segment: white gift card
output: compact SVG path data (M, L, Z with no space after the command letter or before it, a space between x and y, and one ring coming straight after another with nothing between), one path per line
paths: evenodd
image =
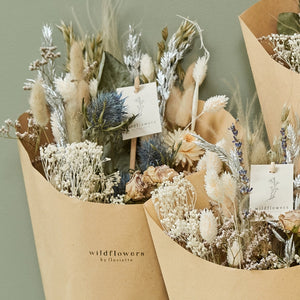
M251 165L251 173L250 184L253 189L250 195L250 209L260 211L265 211L270 214L276 219L277 219L280 214L293 209L293 164L278 164L275 169L275 173L270 173L270 165Z
M158 102L156 82L140 85L139 93L135 93L135 87L133 86L122 88L118 88L117 92L122 94L125 99L125 105L127 106L128 116L137 115L136 119L132 123L129 127L129 131L123 134L123 140L131 139L143 136L161 132L162 130L159 111Z

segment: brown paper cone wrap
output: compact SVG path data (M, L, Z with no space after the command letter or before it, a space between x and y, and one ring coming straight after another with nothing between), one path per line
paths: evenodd
M300 266L285 269L257 271L242 270L221 266L202 259L194 255L176 243L164 233L151 200L149 200L144 205L149 226L163 276L168 294L170 300L197 300L201 299L218 300L281 300L285 299L294 300L300 300L300 287L299 282L300 270ZM198 182L196 188L198 200L198 206L205 207L207 202L202 203L201 199L207 199L200 184ZM203 173L197 173L191 181L193 184L197 182L195 176L199 176L199 182L203 181Z
M269 139L272 144L273 138L280 135L281 116L281 112L284 104L290 105L294 111L300 114L300 74L290 70L272 59L269 53L269 49L265 49L257 39L262 36L266 36L272 33L277 33L277 18L279 13L284 12L298 12L298 1L292 0L261 0L243 13L239 17L242 30L248 54L253 75L261 107Z
M27 150L31 150L25 144L26 150L19 140L19 149L32 224L40 269L46 300L103 300L168 299L149 229L147 223L143 205L119 205L82 202L77 199L68 197L57 191L32 165Z

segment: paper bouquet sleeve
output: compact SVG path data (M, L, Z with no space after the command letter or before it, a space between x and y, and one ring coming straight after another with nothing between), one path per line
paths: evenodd
M27 196L38 258L45 296L47 300L101 300L168 299L147 222L144 210L142 205L118 205L84 202L59 193L31 164L32 153L27 153L31 148L19 141L19 149Z
M253 271L236 269L222 266L202 259L194 255L171 239L163 230L161 226L152 202L151 199L144 204L149 226L155 247L162 273L170 300L196 300L200 299L219 300L281 300L285 299L292 300L296 300L300 299L300 287L299 283L300 271L300 266L285 269L275 270ZM196 186L197 195L202 199L203 193L200 187ZM203 180L203 173L198 173L199 181ZM198 201L200 206L205 207L205 202ZM197 182L193 177L193 184Z
M290 70L273 59L270 55L270 49L263 45L256 39L262 36L266 36L272 33L277 33L277 18L279 13L284 12L298 12L298 2L294 0L261 0L241 14L239 18L255 83L266 127L270 143L272 143L274 137L280 135L280 124L281 112L284 104L290 105L294 111L300 114L300 74Z

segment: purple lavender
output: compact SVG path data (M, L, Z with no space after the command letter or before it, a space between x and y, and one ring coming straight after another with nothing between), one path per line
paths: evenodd
M239 176L241 184L240 191L241 194L244 195L249 194L252 190L249 185L249 179L247 175L247 170L244 169L243 164L243 160L242 143L238 138L238 131L235 126L236 125L232 124L229 129L230 129L233 135L233 141L236 150L235 150L239 160L240 165Z
M283 155L283 159L284 158L282 162L283 164L287 164L287 139L286 130L285 128L281 128L280 132L281 134L281 147Z

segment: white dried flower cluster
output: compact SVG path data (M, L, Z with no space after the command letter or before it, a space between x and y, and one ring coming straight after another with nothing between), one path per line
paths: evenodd
M288 143L286 151L287 157L286 162L289 164L294 163L295 160L298 156L300 151L299 140L298 136L292 124L289 124L287 127L286 132Z
M124 55L124 62L128 69L131 75L132 79L136 78L139 74L140 70L141 52L140 49L140 41L141 33L137 34L136 34L134 29L130 24L129 26L129 38L128 36L126 51L127 49L127 55Z
M57 49L53 44L52 32L52 28L48 25L44 25L42 31L43 36L42 43L41 51L42 61L36 61L31 65L30 70L38 70L38 80L42 81L42 86L45 92L46 100L49 106L50 114L50 121L53 128L54 137L56 142L60 145L65 145L67 142L65 114L65 111L62 97L60 95L56 90L54 84L56 77L55 59L61 55L53 52ZM35 84L35 80L31 79L27 79L24 85L24 90L31 90L34 84Z
M266 41L270 43L272 47L274 53L272 56L276 61L294 71L300 73L300 33L295 33L294 35L274 34L270 34L270 35L259 38L259 41Z
M176 69L179 61L183 59L184 53L191 47L194 37L196 28L192 27L187 34L187 38L183 43L179 43L180 35L174 33L168 43L167 48L160 60L159 68L157 72L157 76L158 92L161 98L161 104L160 102L161 111L161 115L164 115L165 103L168 98L169 98L171 89L173 86L177 78ZM186 27L192 21L186 20L181 24L181 27Z
M194 189L190 182L183 177L183 174L173 178L173 182L169 181L162 183L162 185L152 192L152 200L157 213L160 218L163 228L168 232L172 229L175 223L179 220L183 220L188 212L194 208L195 198L195 194Z
M84 141L86 142L79 143L67 144L65 147L52 144L40 148L40 153L43 166L46 177L53 185L58 190L63 193L72 197L76 197L83 201L101 202L105 203L116 202L120 202L120 199L114 199L114 192L113 187L117 185L120 181L120 177L118 172L106 176L103 171L103 163L108 160L102 158L103 152L102 146L99 146L95 143Z

